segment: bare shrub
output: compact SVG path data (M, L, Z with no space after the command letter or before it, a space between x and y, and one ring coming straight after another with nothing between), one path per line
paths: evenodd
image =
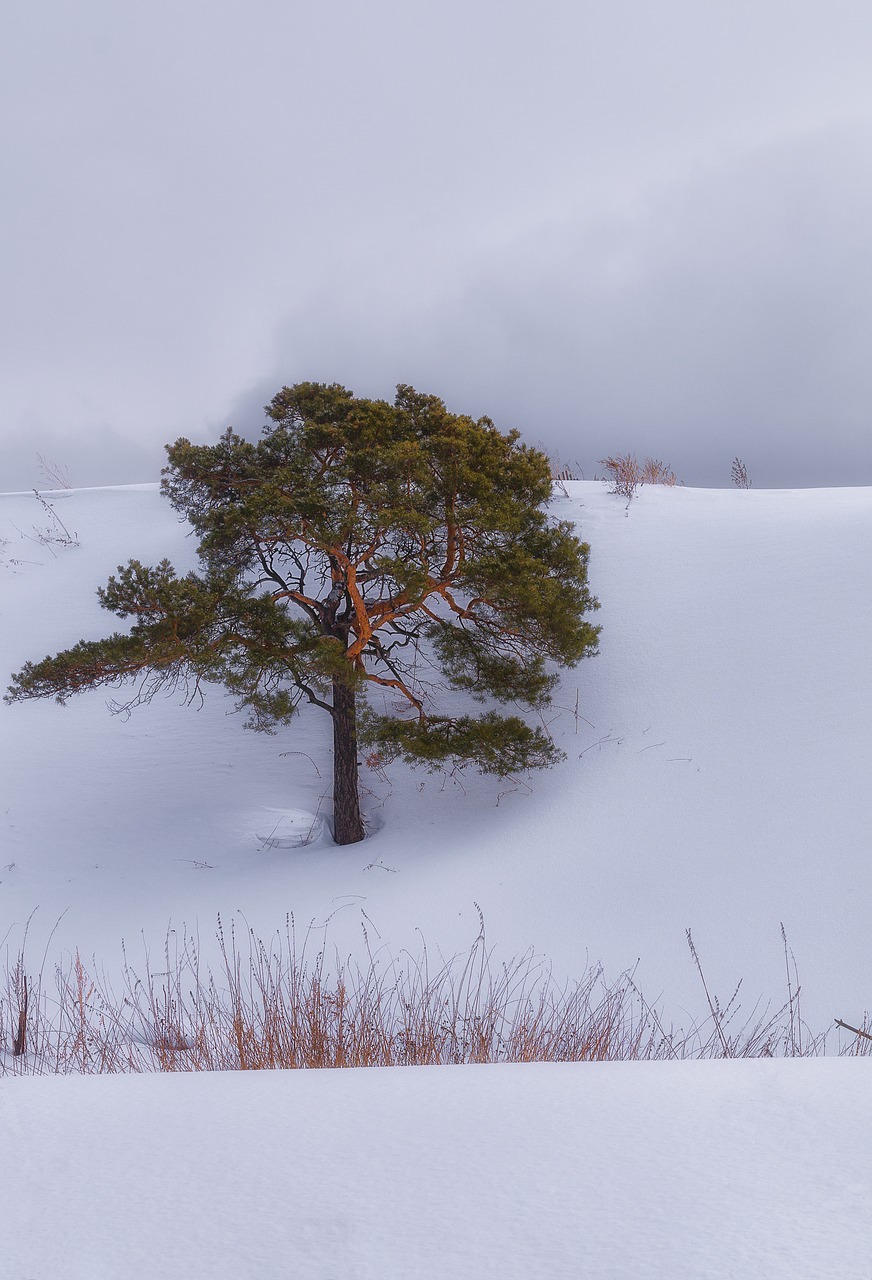
M733 483L737 488L748 489L752 487L752 482L749 476L745 463L737 457L733 461L731 469L731 478Z
M628 453L624 455L610 456L604 459L599 460L599 465L604 466L607 471L612 493L626 498L631 501L642 478L641 469L635 456Z
M641 470L640 477L642 484L657 484L672 487L676 485L676 477L670 466L657 459L647 457Z
M606 478L611 484L610 492L625 498L630 502L635 495L638 485L657 484L671 487L676 485L677 481L675 474L668 464L652 457L646 457L644 464L640 465L635 455L628 453L609 456L599 461L599 465L605 467L608 474Z
M48 521L44 526L33 525L31 534L19 529L21 536L48 549L56 557L55 548L78 547L80 544L76 533L71 533L56 511L54 507L43 494L34 488L33 493Z
M46 459L44 455L37 453L37 459L40 471L49 487L61 490L71 490L71 485L68 468Z
M384 752L372 747L364 757L364 763L368 769L372 771L379 779L382 782L389 785L390 779L387 771L390 765L390 761Z

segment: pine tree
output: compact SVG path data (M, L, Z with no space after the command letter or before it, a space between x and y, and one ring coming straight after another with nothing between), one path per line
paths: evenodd
M364 838L358 787L358 746L434 767L450 761L501 774L549 765L560 755L547 735L515 714L449 714L436 695L459 689L475 699L541 710L549 703L560 666L572 665L596 649L598 630L584 616L597 606L586 585L589 548L574 536L570 523L551 521L543 509L552 491L549 464L544 454L520 443L518 431L502 435L489 419L454 415L439 399L400 385L394 403L357 398L340 385L304 383L280 391L266 408L269 420L256 444L228 429L215 445L195 445L183 438L170 446L161 490L199 536L200 571L178 576L167 559L150 568L132 560L98 592L102 606L132 623L131 629L26 665L13 679L5 701L54 696L59 702L84 689L134 680L137 703L172 685L194 696L206 685L223 685L248 714L247 725L270 732L288 722L306 699L332 716L334 755L334 838L342 845ZM379 713L365 692L384 689L386 710Z

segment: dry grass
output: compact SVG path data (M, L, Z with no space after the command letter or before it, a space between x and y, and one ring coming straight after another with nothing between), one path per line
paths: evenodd
M226 935L219 922L217 971L203 965L194 939L169 940L157 966L147 954L141 974L124 959L119 995L107 977L88 970L77 953L51 976L28 977L23 955L7 966L0 1016L11 1037L0 1057L0 1074L239 1070L506 1062L655 1060L681 1058L806 1056L825 1052L827 1037L811 1035L800 1017L799 988L785 942L789 999L776 1013L741 1014L737 989L724 1007L709 992L692 938L687 938L705 990L709 1016L688 1030L665 1027L657 1010L645 1001L629 972L610 984L595 966L576 984L560 985L531 953L507 965L497 965L481 931L467 954L434 965L425 946L417 957L366 948L366 964L334 963L329 973L311 930L299 945L292 920L267 943L247 930L241 942L234 927ZM852 1035L839 1052L870 1054L872 1039Z
M66 466L53 462L40 453L36 453L37 460L41 474L51 488L59 490L68 490L72 488L69 471Z
M615 455L599 460L599 465L604 466L608 474L607 478L611 485L611 492L619 496L626 497L628 501L632 499L641 480L641 469L635 455L629 453L622 455Z
M747 468L744 462L739 458L735 456L731 468L731 479L735 487L743 489L748 489L752 487L752 482L748 474Z
M658 459L647 457L641 470L641 484L657 484L672 487L676 485L676 477L670 466Z
M598 463L606 469L612 493L627 498L628 502L633 498L639 485L652 484L675 486L677 482L676 477L670 466L658 459L647 457L641 465L634 454L625 454L611 455Z

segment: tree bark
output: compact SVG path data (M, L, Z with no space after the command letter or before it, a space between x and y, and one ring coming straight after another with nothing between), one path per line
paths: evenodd
M334 678L332 711L334 752L333 773L333 808L335 841L339 846L364 840L365 832L361 815L359 795L355 692Z

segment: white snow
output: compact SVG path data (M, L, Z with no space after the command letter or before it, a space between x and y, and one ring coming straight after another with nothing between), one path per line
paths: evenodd
M392 1068L303 1072L0 1080L0 1106L7 1157L0 1163L0 1202L4 1210L2 1274L10 1280L140 1280L300 1278L306 1280L452 1280L471 1276L501 1280L810 1280L868 1280L872 1181L872 1062L819 1060Z
M258 828L257 837L267 848L297 848L316 843L322 840L325 832L325 824L323 815L299 809L280 809L266 808L257 823Z
M391 769L386 778L364 770L371 837L341 849L328 836L330 751L327 718L313 710L276 738L246 733L219 690L191 708L176 695L112 718L105 693L0 709L0 920L13 955L30 916L29 954L79 950L112 968L124 939L159 949L169 926L211 935L219 910L270 934L291 911L301 923L330 921L330 937L342 953L358 947L362 913L389 947L464 949L477 934L479 903L498 958L534 948L568 976L601 959L609 977L640 960L635 980L679 1022L705 1011L684 935L691 928L711 986L726 997L743 977L746 1004L785 999L781 922L798 962L806 1019L821 1030L836 1015L856 1024L872 1001L869 937L872 725L872 489L739 491L645 488L629 509L597 483L570 483L553 508L591 543L591 586L601 601L601 653L565 676L550 730L568 758L554 770L513 783ZM27 1278L196 1275L658 1277L869 1276L870 1074L869 1060L402 1069L167 1078L0 1080L7 1159L1 1163L5 1276ZM72 491L61 509L80 546L48 548L23 536L46 524L32 494L0 495L0 669L6 678L26 661L116 628L99 608L94 589L128 557L193 567L196 547L154 486Z

